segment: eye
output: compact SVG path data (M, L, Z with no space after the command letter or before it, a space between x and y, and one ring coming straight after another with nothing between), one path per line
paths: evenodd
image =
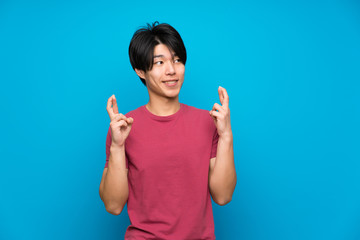
M178 63L182 61L178 58L173 61L176 63Z
M155 65L159 65L163 64L163 61L158 61L154 62Z

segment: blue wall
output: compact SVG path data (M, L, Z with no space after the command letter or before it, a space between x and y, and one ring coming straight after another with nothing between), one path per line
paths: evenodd
M132 3L116 1L2 1L0 3L0 94L1 100L0 239L122 239L129 222L126 211L117 217L107 213L99 197L98 189L105 161L105 140L110 120L106 111L106 100L114 93L120 101L119 108L124 113L148 102L147 91L131 68L127 53L128 45L134 30L148 22L158 21L172 24L181 33L188 51L185 82L180 97L181 102L209 110L218 99L217 88L220 84L229 92L238 181L232 202L222 207L213 203L216 239L242 239L247 240L360 239L360 126L360 83L360 5L358 1L229 1L215 2L177 1L165 2L147 1Z

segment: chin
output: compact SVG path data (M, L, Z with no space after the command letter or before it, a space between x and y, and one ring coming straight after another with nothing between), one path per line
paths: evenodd
M178 91L174 91L168 94L169 96L176 97L180 94L180 89L176 90Z
M176 98L180 95L178 94L168 94L164 96L166 96L166 97L171 99Z
M168 90L163 92L166 97L171 98L175 98L179 95L180 91L180 89L175 89L171 91Z

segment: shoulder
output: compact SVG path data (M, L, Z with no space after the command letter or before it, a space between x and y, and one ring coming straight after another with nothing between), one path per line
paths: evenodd
M207 112L208 114L208 111L203 109L202 109L192 106L185 104L182 103L182 105L187 113L190 114L205 115Z
M202 109L192 106L184 104L183 103L184 109L184 115L193 119L195 119L203 123L207 123L211 125L213 124L213 122L212 118L209 113L209 110Z
M142 110L143 106L141 106L137 108L128 112L125 114L123 114L127 117L135 117L142 113Z

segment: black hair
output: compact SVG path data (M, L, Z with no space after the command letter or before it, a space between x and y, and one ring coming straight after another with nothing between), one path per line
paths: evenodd
M145 72L152 69L153 65L153 58L154 50L155 46L159 44L163 44L167 46L170 50L175 52L175 55L179 58L181 62L185 65L186 61L186 50L184 44L180 35L173 27L168 24L164 23L161 24L157 21L152 24L152 25L148 23L146 27L142 27L135 32L131 40L129 47L129 56L131 65L134 70L137 69L142 70ZM146 85L145 79L140 78L143 84Z

